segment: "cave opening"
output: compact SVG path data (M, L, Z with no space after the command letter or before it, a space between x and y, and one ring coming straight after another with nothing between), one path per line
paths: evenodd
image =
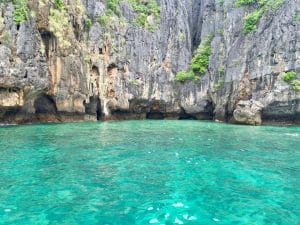
M40 30L41 37L44 45L45 47L45 53L48 59L49 57L50 59L50 53L56 50L56 39L55 35L51 32L46 30Z
M152 119L157 120L164 119L165 117L164 113L158 112L149 112L146 114L146 118L148 119Z
M196 117L188 113L182 108L181 109L181 110L179 114L179 120L196 120Z
M91 72L92 76L94 76L99 77L100 75L99 70L97 66L93 65L92 68L92 74Z
M38 114L55 114L57 113L57 109L56 104L52 96L45 94L43 94L41 95L35 99L34 104L35 112Z
M96 96L91 96L89 99L89 104L88 102L87 104L85 100L83 103L85 107L85 113L89 115L96 115L96 118L98 121L101 120L102 114L101 108L101 104L100 99Z

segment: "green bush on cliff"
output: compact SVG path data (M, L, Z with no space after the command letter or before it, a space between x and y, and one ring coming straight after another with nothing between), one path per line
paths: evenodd
M291 83L293 88L295 91L300 91L300 80L295 80Z
M15 0L0 0L0 4L11 3L15 4L17 1Z
M292 70L293 71L286 72L285 71L282 75L283 80L290 83L290 84L295 91L300 91L300 80L292 80L297 77L297 72Z
M291 71L283 73L283 80L287 82L292 80L292 79L296 77L297 73L294 71Z
M13 3L14 7L13 16L14 21L19 25L21 23L27 20L29 16L29 9L27 5L27 0L0 0L0 4L5 3L9 3L9 2Z
M184 81L188 79L196 80L200 80L200 75L204 75L207 71L207 68L209 64L209 58L211 54L211 44L213 37L213 35L208 35L208 36L205 40L201 42L197 49L195 54L191 61L190 69L186 71L179 71L176 75L176 81Z
M64 5L62 0L55 0L54 2L57 8L61 10L63 9Z
M259 10L257 11L255 11L249 14L245 17L244 23L243 32L246 33L246 34L257 30L257 25L262 15L261 11Z
M224 66L220 66L217 71L218 71L219 74L224 75L225 73L225 67Z
M62 48L67 48L71 47L71 43L68 37L68 35L72 33L72 31L69 22L68 15L65 9L60 10L58 9L50 8L49 25L50 31L54 34L58 41L59 46Z
M88 30L89 29L90 29L92 25L92 22L90 18L86 18L85 23L85 24Z
M112 21L112 16L113 16L111 12L110 11L106 11L108 12L104 12L106 13L102 15L97 18L97 23L98 21L101 25L105 26L108 26Z
M236 7L246 6L250 5L255 7L255 10L247 15L244 19L244 24L243 31L246 35L247 34L251 32L255 32L257 29L257 25L264 14L265 13L271 10L277 10L284 2L284 0L236 0L235 3Z
M151 0L147 1L143 0L128 0L132 8L137 15L135 21L136 25L145 27L149 30L154 32L156 25L160 23L160 7L157 2L156 0ZM151 22L151 18L152 16L152 20Z
M198 47L195 55L192 59L191 68L194 69L192 70L201 74L205 74L207 72L207 68L209 63L209 58L211 54L211 43L213 36L214 35L209 35Z
M224 0L219 0L218 3L221 7L222 6L224 5Z
M114 16L121 17L121 10L120 12L119 1L121 0L106 0L106 9L104 13L105 14L103 14L97 18L97 22L104 26L107 26L113 22L113 20Z
M190 71L179 71L176 75L176 76L175 80L181 82L182 82L186 80L196 80L200 79L200 77L195 75L194 71L192 70L188 70Z
M106 2L107 10L113 13L119 17L121 16L121 12L119 6L119 0L107 0Z
M15 8L13 13L14 21L18 24L22 23L22 22L27 20L28 19L29 9L27 5L27 0L14 0L13 3Z
M235 4L237 7L246 6L254 6L258 9L260 9L264 8L264 11L271 9L274 10L281 6L284 2L284 0L236 0L235 3Z
M236 3L235 1L236 6L240 7L241 6L246 5L250 5L258 2L256 1L258 0L236 0Z
M142 26L146 28L151 31L155 30L156 25L160 23L160 7L157 2L157 0L127 0L128 4L129 3L136 15L134 22L137 26ZM104 26L107 26L113 22L114 16L121 18L122 16L119 3L120 3L120 0L106 0L106 9L104 13L102 15L97 18L97 22Z
M224 80L222 79L220 80L217 81L219 82L216 82L213 86L214 89L216 90L220 89L223 85L224 84Z
M294 19L296 20L294 21L300 22L300 10L296 10Z

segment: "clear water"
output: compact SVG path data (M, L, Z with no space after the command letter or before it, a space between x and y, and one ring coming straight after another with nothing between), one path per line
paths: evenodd
M199 121L124 121L118 122L54 124L0 127L0 224L29 225L71 225L76 224L85 225L104 224L115 225L179 224L208 225L212 224L275 225L300 225L300 126L280 127L265 126L261 127L241 126Z

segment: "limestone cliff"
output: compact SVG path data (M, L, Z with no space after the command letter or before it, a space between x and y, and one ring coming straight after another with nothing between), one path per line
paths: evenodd
M51 121L117 119L137 118L212 119L250 124L272 121L300 122L300 0L255 1L229 0L130 0L6 0L1 2L0 16L0 123L19 123L35 121ZM194 73L190 66L204 42L209 53L207 65ZM179 79L178 75L179 71L192 71L192 75Z

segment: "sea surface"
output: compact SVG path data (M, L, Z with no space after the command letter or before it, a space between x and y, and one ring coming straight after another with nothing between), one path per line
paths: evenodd
M158 225L182 224L203 225L300 225L300 126L263 126L259 127L234 125L202 121L147 121L98 122L9 126L0 126L0 224L27 225L143 225L151 224Z

